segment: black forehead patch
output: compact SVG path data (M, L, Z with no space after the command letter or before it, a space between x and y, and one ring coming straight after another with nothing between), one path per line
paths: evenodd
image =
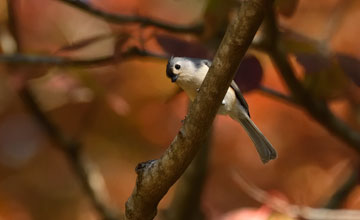
M172 56L168 59L168 63L167 66L169 66L173 64L173 61L174 57Z

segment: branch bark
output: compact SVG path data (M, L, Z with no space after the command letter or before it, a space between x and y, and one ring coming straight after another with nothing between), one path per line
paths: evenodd
M65 3L89 13L107 21L113 23L121 24L126 23L139 23L144 26L153 26L159 28L176 33L192 33L199 34L203 32L203 25L199 24L190 26L187 26L171 24L151 19L147 17L137 16L129 16L118 14L109 13L93 7L83 1L79 0L57 0Z
M198 95L191 106L188 114L181 129L169 147L160 159L139 164L135 169L138 175L135 187L132 194L126 204L126 219L138 219L144 220L153 219L157 212L157 206L159 202L169 189L183 173L195 156L209 129L216 114L220 104L229 86L240 63L264 17L268 0L250 0L242 1L241 6L237 9L234 20L228 28L220 46L216 54L211 67L201 87Z
M201 197L203 190L204 185L207 174L208 162L210 152L212 137L213 129L210 129L208 134L201 148L185 172L180 179L176 187L176 190L171 203L169 207L165 212L165 218L163 219L170 220L199 220L204 219L204 215L201 209Z

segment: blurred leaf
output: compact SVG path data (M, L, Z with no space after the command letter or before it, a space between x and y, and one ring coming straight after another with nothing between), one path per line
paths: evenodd
M0 163L7 166L11 167L15 167L22 166L36 155L41 145L41 131L32 120L30 117L22 114L17 114L3 119L0 125Z
M8 29L0 24L0 49L1 53L10 54L15 53L17 50L17 44L15 40L10 33Z
M87 13L82 13L65 4L62 4L57 1L46 1L46 3L35 1L30 2L26 1L13 1L18 10L17 14L20 30L19 34L23 35L21 40L24 51L34 53L49 53L57 51L61 47L65 45L72 45L84 40L98 36L110 35L114 32L108 23ZM68 50L60 52L72 52L71 56L83 59L87 59L106 56L113 53L114 45L114 38L105 38L100 41L95 40L91 43L83 43L87 46L79 45L74 46L77 49L70 50L71 46ZM21 30L27 30L23 34Z
M288 52L293 53L295 56L297 61L303 66L305 75L304 82L304 86L314 95L319 98L326 99L336 98L344 94L348 87L349 83L349 79L338 64L336 59L321 43L317 41L297 33L288 30L282 33L282 39Z
M32 90L36 96L40 105L46 110L50 110L55 109L67 104L72 103L83 103L90 102L94 97L93 91L87 87L83 85L83 82L73 75L63 69L53 68L45 75L36 79L29 81Z
M320 46L319 42L303 35L290 30L286 30L282 32L280 36L282 41L285 46L285 47L288 52L297 53L310 53L317 52L321 49Z
M223 220L243 220L247 219L256 220L266 220L270 219L270 218L272 211L269 207L265 206L263 206L257 209L253 208L247 208L237 209L229 212L224 215L219 219Z
M311 74L305 74L304 82L304 86L313 94L317 97L324 99L329 99L336 98L344 94L348 87L350 81L348 77L344 73L341 68L335 61L336 61L334 57L330 57L329 60L329 64L321 69L321 65L313 64L318 67L313 69L319 68L317 72L308 72Z
M250 91L259 87L263 76L263 70L261 65L257 58L253 56L248 56L243 59L243 60L240 65L234 79L237 84L242 92Z
M205 10L204 16L206 35L210 38L215 34L219 32L224 32L227 26L229 18L229 13L233 6L234 1L230 0L209 0L207 6Z
M166 100L165 103L168 103L174 99L176 98L174 97L176 97L180 94L182 93L180 92L184 91L179 88L181 87L177 87L177 89L171 94L170 95Z
M299 0L277 0L275 1L275 5L276 7L278 12L282 15L287 17L291 17L294 13L295 12L299 2Z
M112 110L118 114L118 115L123 116L128 115L131 110L129 103L125 100L122 96L110 93L109 93L106 98L107 98L107 102Z
M115 57L121 57L124 51L123 50L125 46L125 45L128 41L130 39L131 35L128 33L122 32L124 33L122 33L116 38L115 47Z
M1 1L0 4L0 24L7 22L8 18L8 10L7 1Z
M360 60L350 56L343 54L339 53L335 55L337 59L339 64L345 73L354 81L356 85L360 86Z
M161 34L159 34L155 36L155 37L160 46L165 50L168 54L176 56L185 57L208 58L209 58L209 53L207 49L202 45L197 42L191 42L187 41L167 35Z
M299 54L295 54L296 58L297 61L304 67L305 71L305 73L312 73L319 72L331 66L331 62L330 58L322 54L318 53L297 53Z
M348 209L360 209L360 199L359 201L360 195L360 186L359 184L353 188L349 193L347 197L343 203L342 207Z

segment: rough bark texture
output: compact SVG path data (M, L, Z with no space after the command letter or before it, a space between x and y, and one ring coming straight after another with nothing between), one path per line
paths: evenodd
M229 26L213 61L213 63L200 89L199 93L191 107L182 127L170 146L160 159L146 162L138 165L136 171L138 175L135 187L132 194L126 204L126 219L137 219L145 220L152 219L156 216L158 203L186 169L196 154L205 138L227 89L229 86L240 63L264 17L268 0L247 0L241 2L241 6L237 10L233 21Z
M201 198L207 173L209 155L210 153L212 134L212 128L209 132L206 139L198 153L184 173L179 180L177 184L175 193L172 201L165 213L164 219L169 220L200 220L204 219L204 215L201 209Z

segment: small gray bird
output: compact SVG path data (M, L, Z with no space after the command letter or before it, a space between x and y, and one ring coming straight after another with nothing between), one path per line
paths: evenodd
M248 105L241 93L240 90L233 80L226 94L218 111L218 114L228 115L233 119L239 122L246 131L255 145L257 152L258 152L263 163L265 163L277 157L276 151L271 144L256 126L250 118ZM166 70L167 77L171 79L171 82L175 83L184 90L189 97L191 101L193 101L211 65L211 61L207 60L183 57L171 57L168 62Z

